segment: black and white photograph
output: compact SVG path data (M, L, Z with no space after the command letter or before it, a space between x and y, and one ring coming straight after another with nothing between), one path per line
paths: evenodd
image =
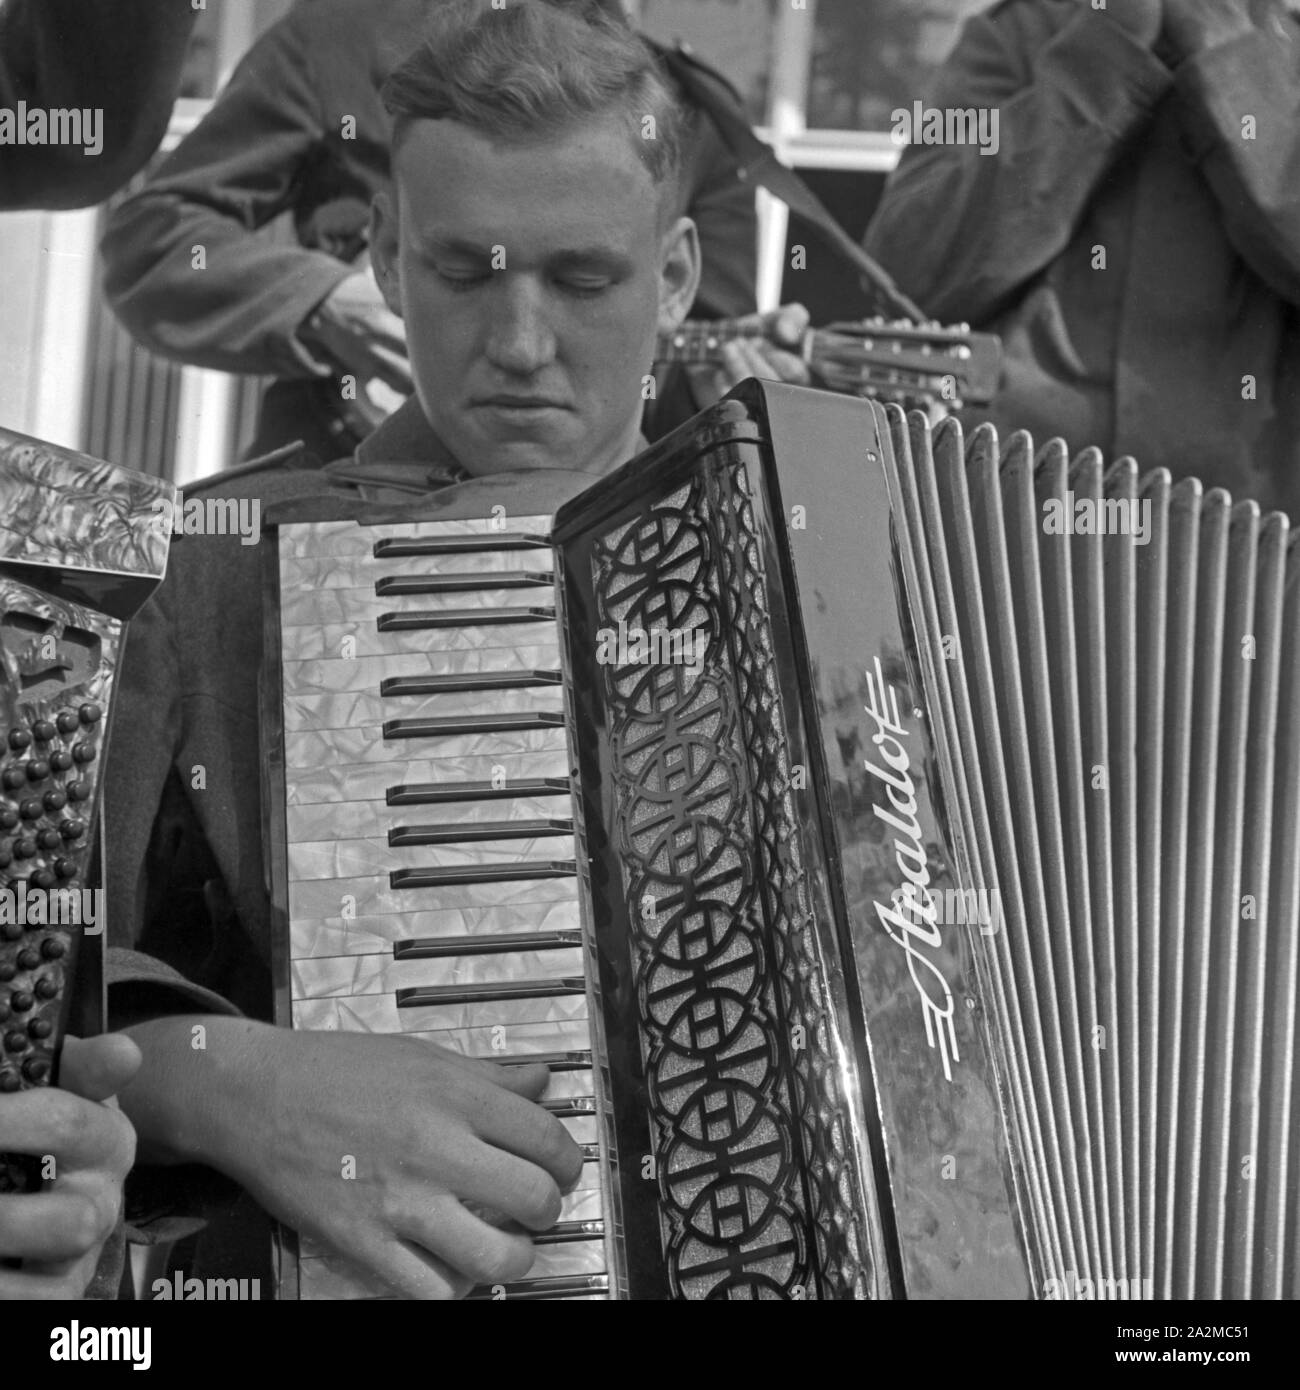
M1300 1298L1300 545L1289 529L1300 513L1300 0L0 0L0 1300L50 1305L0 1332L23 1367L94 1361L174 1376L255 1363L248 1338L294 1337L328 1371L332 1336L369 1336L405 1302L897 1302L909 1345L1018 1337L1042 1368L1261 1362L1264 1305Z

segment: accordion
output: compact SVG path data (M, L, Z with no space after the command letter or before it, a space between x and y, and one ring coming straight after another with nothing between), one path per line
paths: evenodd
M106 730L127 621L164 575L175 488L162 481L0 428L0 1095L50 1084L56 1079L60 1044L67 1028L83 1035L102 1032L104 1015L102 953L105 925L96 830ZM0 1154L0 1192L32 1190L41 1184L41 1165L32 1157Z
M1300 1109L1295 1062L1300 896L1300 597L1286 518L1121 461L959 426L836 395L752 382L547 518L441 519L435 510L372 510L328 520L279 515L268 554L267 825L277 924L277 1017L288 1026L399 1032L500 1061L534 1057L553 1069L548 1102L584 1148L584 1176L526 1280L479 1291L479 1297L710 1299L1295 1297ZM289 1297L381 1297L385 1290L330 1253L284 1234L280 1290Z

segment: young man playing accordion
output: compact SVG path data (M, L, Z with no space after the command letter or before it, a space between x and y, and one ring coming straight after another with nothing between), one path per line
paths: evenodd
M537 1065L503 1068L393 1036L282 1031L269 1025L269 918L259 808L257 677L263 626L258 549L233 536L198 536L176 546L166 583L134 625L116 720L106 804L111 919L128 944L161 957L232 1004L225 1014L159 1016L145 989L124 990L116 1023L129 1027L146 1060L122 1099L147 1163L204 1163L240 1183L273 1216L343 1254L405 1297L460 1296L471 1284L521 1278L534 1259L529 1233L547 1229L580 1171L580 1154L559 1122L538 1105L549 1075ZM386 300L406 323L416 396L349 458L319 470L282 463L215 480L208 494L270 503L315 497L414 503L436 492L449 517L544 513L639 451L642 392L657 332L677 327L694 297L701 269L696 231L676 200L682 117L649 48L592 6L452 0L437 8L426 42L391 76L384 96L395 121L393 190L373 208L372 256ZM745 346L732 351L731 374L803 377L798 360ZM354 1155L362 1181L340 1179L343 1155Z

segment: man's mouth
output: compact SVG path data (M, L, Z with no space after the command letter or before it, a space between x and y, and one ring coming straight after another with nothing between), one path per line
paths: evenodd
M534 396L511 395L503 394L485 398L478 402L478 406L507 411L531 412L555 409L568 409L567 405L554 399Z

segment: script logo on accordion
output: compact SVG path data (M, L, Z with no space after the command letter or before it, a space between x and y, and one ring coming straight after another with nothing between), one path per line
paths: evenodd
M929 1046L939 1052L946 1080L951 1080L951 1063L959 1058L954 1022L955 1004L952 991L940 967L928 952L943 948L934 895L929 891L930 876L915 787L910 772L911 758L902 741L909 736L899 717L897 692L885 679L879 658L875 659L875 679L867 672L868 702L864 707L876 725L872 739L884 768L867 758L866 771L885 785L888 807L873 802L873 814L894 832L895 861L904 881L888 905L875 900L875 911L887 934L906 952L909 974L920 999Z

